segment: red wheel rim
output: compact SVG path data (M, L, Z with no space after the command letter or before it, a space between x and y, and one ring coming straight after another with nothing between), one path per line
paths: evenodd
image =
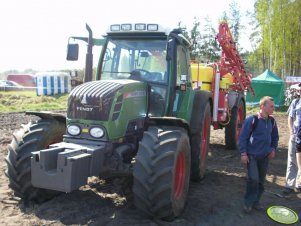
M236 128L236 140L238 141L240 133L242 127L242 123L244 119L244 108L243 104L240 104L239 108L238 109L237 115Z
M186 176L186 167L185 155L183 151L181 151L177 158L176 166L176 170L174 186L174 194L177 199L178 199L182 196L185 182Z

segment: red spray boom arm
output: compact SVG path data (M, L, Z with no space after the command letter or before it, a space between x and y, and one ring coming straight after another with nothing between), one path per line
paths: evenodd
M237 50L236 45L229 28L227 22L221 22L219 28L219 32L216 37L222 49L220 64L220 72L222 76L230 72L233 76L233 82L232 89L239 92L243 92L247 89L251 95L255 95L254 91L251 85L251 74L246 73L243 62Z

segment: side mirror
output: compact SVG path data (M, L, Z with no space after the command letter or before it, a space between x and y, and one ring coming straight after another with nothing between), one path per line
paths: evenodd
M67 47L67 60L70 61L76 61L78 60L79 46L78 44L71 44L69 43Z

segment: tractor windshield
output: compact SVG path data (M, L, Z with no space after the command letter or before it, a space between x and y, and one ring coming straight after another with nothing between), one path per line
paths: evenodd
M166 50L166 40L153 40L141 39L137 40L133 39L110 39L108 43L103 61L102 67L101 79L134 79L136 80L150 82L166 84L167 82L167 78L166 73L167 73Z

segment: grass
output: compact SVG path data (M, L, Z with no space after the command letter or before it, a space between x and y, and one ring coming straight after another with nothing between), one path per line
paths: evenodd
M63 110L67 110L67 104L68 94L61 94L53 96L37 96L36 91L9 91L5 92L0 90L0 112L14 112L37 111L42 111Z
M273 115L285 115L288 113L286 113L288 109L288 106L282 106L280 107L276 107L274 112ZM259 110L259 106L254 106L256 107L252 106L253 107L247 106L246 109L247 114L254 114L258 112Z
M13 112L36 111L41 111L62 110L66 110L67 106L68 94L63 94L52 96L37 96L36 91L0 91L0 112ZM275 109L274 115L282 115L286 114L288 106L283 106ZM258 106L253 107L247 106L246 110L248 114L253 114L260 110Z

